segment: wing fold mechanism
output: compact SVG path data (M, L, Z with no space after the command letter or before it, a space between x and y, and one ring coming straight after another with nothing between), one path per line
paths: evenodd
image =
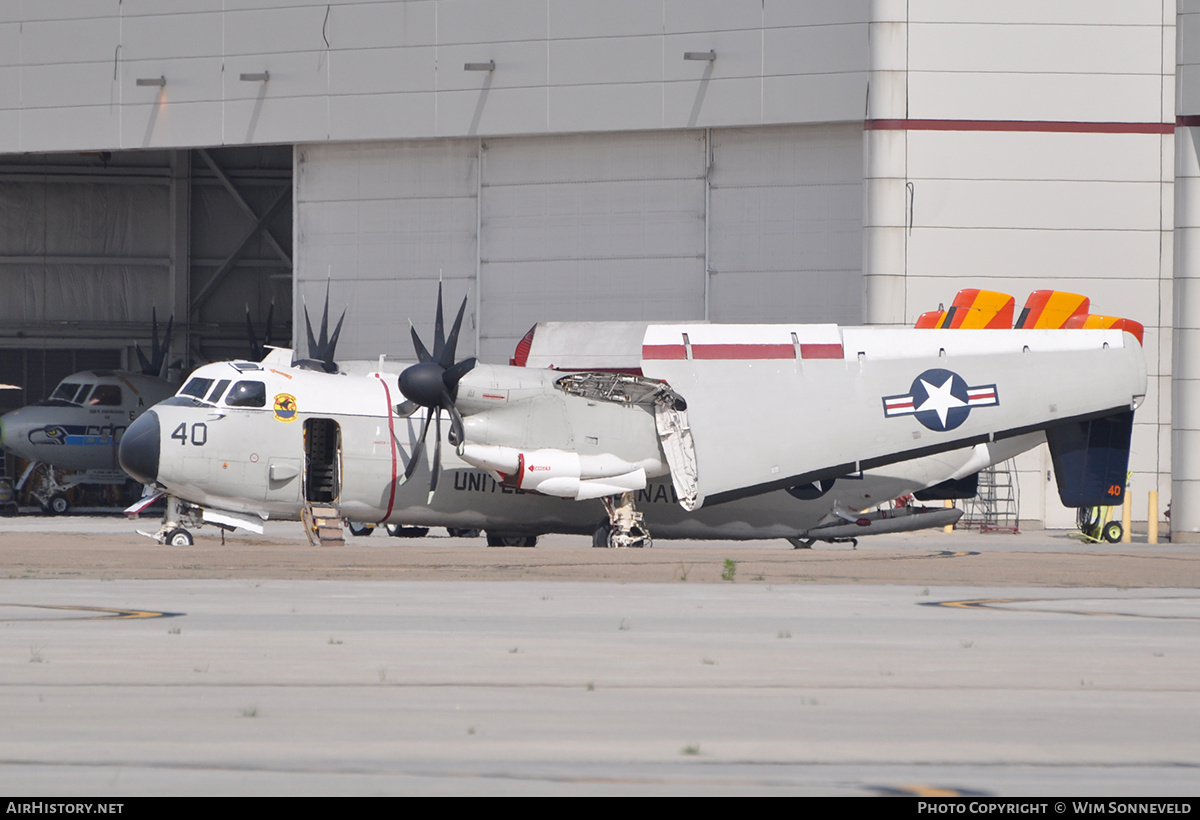
M688 421L686 400L664 382L627 373L605 372L590 372L568 375L556 381L556 386L565 393L595 400L652 407L660 443L669 468L675 492L683 508L691 512L698 507L698 470L691 428Z

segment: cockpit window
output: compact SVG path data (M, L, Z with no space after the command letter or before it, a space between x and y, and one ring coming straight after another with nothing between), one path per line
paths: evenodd
M82 384L74 399L74 403L82 405L86 401L94 386L91 384Z
M194 397L199 399L203 399L212 385L214 380L205 378L196 377L188 381L180 391L178 395L185 395Z
M225 399L227 405L237 407L264 407L266 403L266 397L265 384L258 381L239 381L233 385Z
M224 380L220 380L208 396L207 402L217 403L230 383L230 380L226 379Z
M73 401L81 386L79 383L61 382L49 399L54 400L58 400Z
M120 406L122 402L122 394L119 385L109 385L101 384L96 386L88 401L88 405L93 406Z

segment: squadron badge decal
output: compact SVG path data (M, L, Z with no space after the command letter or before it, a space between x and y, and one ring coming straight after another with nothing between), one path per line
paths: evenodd
M284 422L290 422L296 420L298 409L296 400L293 395L286 393L279 393L274 398L274 415L277 420Z
M998 391L995 384L969 387L964 379L954 372L938 368L923 371L913 382L909 394L883 397L884 415L888 418L905 415L915 415L917 421L927 428L937 432L953 430L965 422L972 408L999 405Z

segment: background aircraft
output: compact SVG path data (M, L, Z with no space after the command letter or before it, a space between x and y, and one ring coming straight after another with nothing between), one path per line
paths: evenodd
M81 483L124 484L128 479L118 464L118 443L129 424L153 405L175 393L180 383L167 380L173 317L169 319L160 343L156 315L153 319L153 340L150 358L137 348L141 372L98 370L77 372L64 378L47 399L0 416L0 447L29 462L14 488L19 492L26 488L46 513L65 514L71 505L65 491Z
M177 371L171 378L171 368L179 369L180 361L169 361L174 317L170 317L160 342L156 313L152 317L153 340L149 357L136 346L141 371L103 370L80 371L64 378L47 399L0 416L0 448L28 462L14 489L18 492L25 491L49 514L64 514L71 506L66 492L80 484L125 484L130 480L118 463L118 445L129 424L147 409L178 391L181 380ZM274 305L268 311L263 342L259 343L247 305L246 324L251 356L262 359L271 343ZM336 337L331 345L325 343L331 357Z
M412 333L419 361L398 376L381 372L359 377L293 368L291 351L275 350L260 363L226 362L199 368L177 396L159 405L130 428L121 446L121 464L131 475L205 509L205 521L251 527L269 517L339 520L489 528L493 532L530 537L542 532L593 532L598 543L624 547L646 543L649 529L661 537L812 537L812 530L898 495L965 475L1047 439L1057 464L1060 495L1070 506L1120 503L1134 407L1146 391L1141 347L1120 330L931 331L897 328L840 328L834 325L648 325L641 341L640 374L590 370L575 373L454 360L463 307L447 336L439 296L432 352ZM170 541L191 539L170 519L158 535ZM1094 373L1110 374L1098 385Z

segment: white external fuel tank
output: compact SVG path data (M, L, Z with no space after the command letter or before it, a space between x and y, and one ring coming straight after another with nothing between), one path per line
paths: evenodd
M481 445L466 443L461 449L461 457L470 464L498 474L506 484L525 490L558 497L585 500L640 490L647 486L647 468L660 475L665 468L658 460L634 464L611 454L585 454L555 449L542 449L527 451L496 445Z

